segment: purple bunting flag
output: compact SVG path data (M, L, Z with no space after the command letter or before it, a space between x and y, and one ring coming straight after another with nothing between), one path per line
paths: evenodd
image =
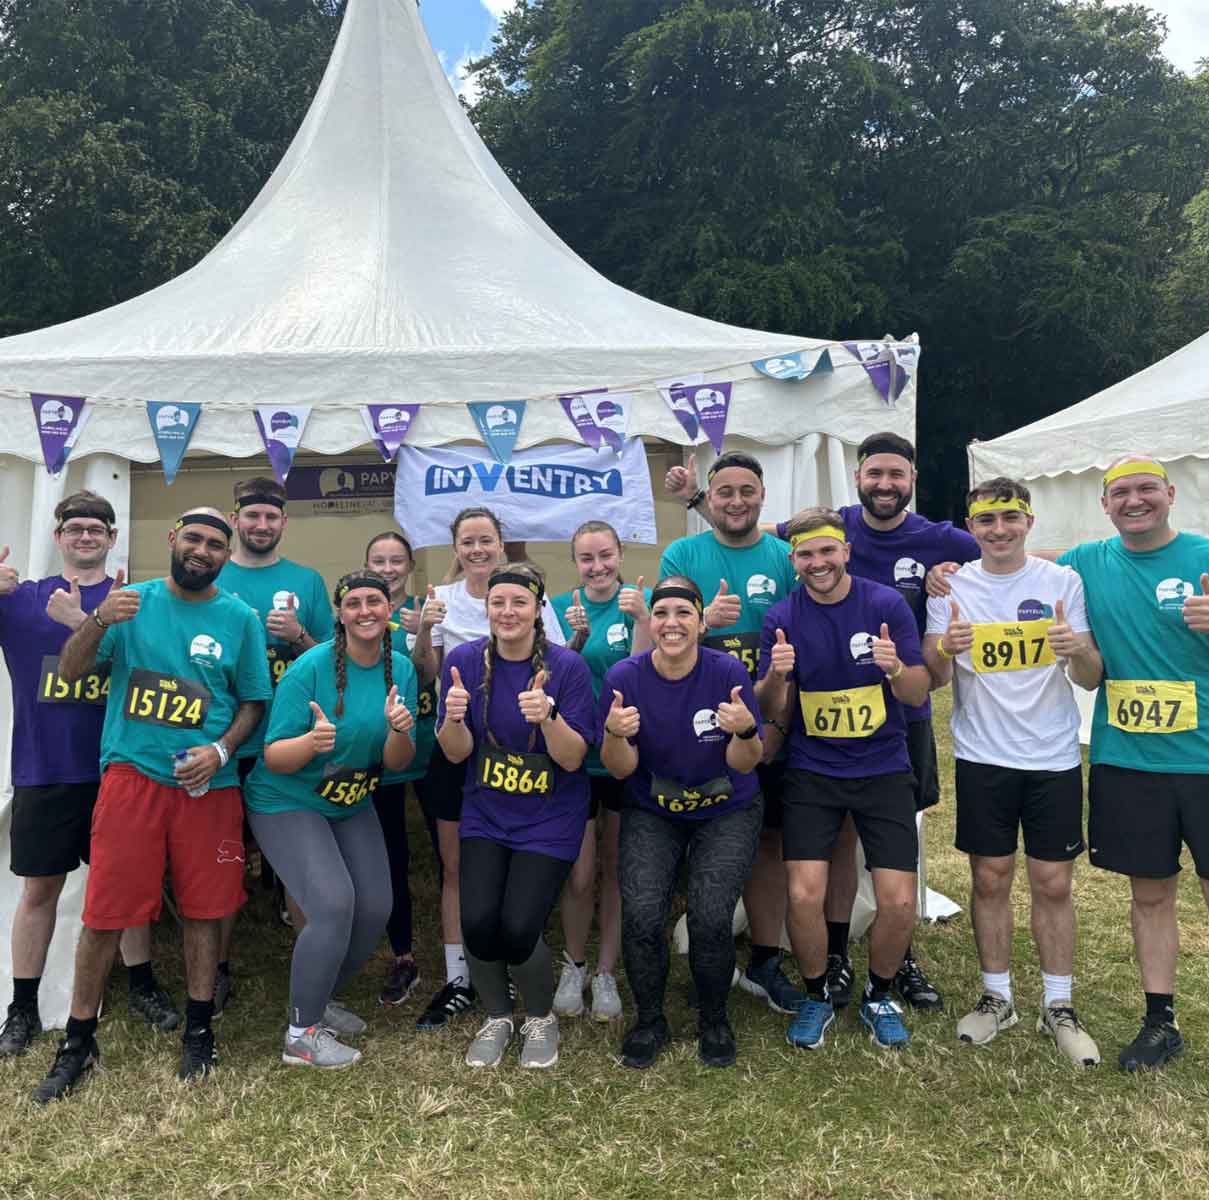
M588 409L603 441L619 455L626 441L628 418L628 407L632 396L627 393L609 393L605 395L594 395L587 398Z
M673 398L685 398L691 405L699 420L701 429L705 432L716 453L721 454L728 416L733 384L729 382L713 382L672 390Z
M46 468L49 474L56 475L62 470L86 422L88 413L85 397L64 396L32 393L31 398L34 414L38 427Z
M290 470L311 410L311 405L258 405L255 410L255 418L274 473L279 482L284 486Z
M608 389L600 388L587 392L559 396L559 400L567 415L585 443L593 449L599 449L602 441L601 431L596 424L588 404L584 397L588 395L604 393Z
M399 448L406 439L420 405L392 403L362 406L361 413L367 429L385 462L394 462Z
M860 361L871 381L887 404L893 404L890 393L892 364L890 347L884 342L853 342L844 344L845 348Z
M690 439L695 442L700 431L699 422L691 401L684 393L686 389L705 383L705 378L702 372L687 373L676 379L659 380L656 385L668 406Z

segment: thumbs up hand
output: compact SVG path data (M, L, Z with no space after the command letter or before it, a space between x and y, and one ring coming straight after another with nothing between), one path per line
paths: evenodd
M384 711L389 728L392 732L401 734L410 732L414 724L412 715L406 705L399 700L397 686L392 686L387 696L384 707Z
M82 609L78 578L73 576L71 580L69 590L58 588L54 590L48 600L46 611L48 617L57 622L63 624L73 630L78 629L87 618Z
M718 592L705 610L705 620L707 627L712 629L725 628L739 622L742 606L741 597L730 593L728 582L725 578L720 581Z
M546 720L549 715L552 704L551 698L545 693L544 688L549 676L545 670L540 670L534 678L529 689L518 694L517 698L520 711L526 721L536 725Z
M446 605L438 596L431 584L427 588L426 598L421 610L420 623L421 630L430 629L434 626L443 622L446 615Z
M939 641L948 657L954 657L973 648L974 637L972 624L962 618L958 603L954 600L950 600L950 623Z
M0 551L0 595L6 595L15 591L20 581L19 573L15 567L6 564L11 550L6 544Z
M1200 579L1201 595L1194 594L1186 599L1183 608L1183 616L1186 626L1192 631L1202 633L1209 633L1209 574L1202 573Z
M630 739L637 736L640 728L640 714L638 708L625 706L624 699L619 691L614 690L612 703L604 723L605 732L614 737Z
M717 709L718 727L728 734L747 733L755 724L755 718L742 700L742 687L737 685L732 688L729 700L721 702Z
M590 624L588 614L581 601L580 591L577 589L572 592L572 602L566 611L566 619L571 628L577 632L587 633L590 629Z
M787 680L793 675L796 665L796 653L793 645L788 642L783 629L779 628L776 631L776 639L771 649L770 656L771 670L781 678Z
M296 595L291 591L288 595L285 608L279 609L275 607L266 617L266 629L269 634L280 640L292 643L299 640L305 632L297 616Z
M694 496L697 490L696 478L687 468L681 465L671 467L666 473L664 483L665 492L671 497L686 502Z
M887 676L896 675L903 665L897 655L896 646L890 635L889 625L884 622L880 626L879 636L874 639L872 645L872 650L874 662L883 672Z
M95 611L102 622L108 625L123 623L132 620L138 613L141 601L141 593L125 588L125 572L120 567L116 572L113 585L106 597Z
M458 667L452 667L451 672L451 684L444 694L445 719L457 723L463 723L469 710L470 694L464 686Z
M1054 604L1054 617L1046 632L1047 640L1055 656L1061 658L1070 658L1078 652L1080 645L1078 637L1071 628L1065 617L1064 603L1060 598Z
M635 586L623 585L618 597L618 607L623 614L636 622L643 622L649 619L649 612L645 601L644 584L644 576L638 576Z
M310 732L311 744L313 755L328 753L334 749L336 738L336 726L327 718L319 704L313 700L308 703L316 722Z

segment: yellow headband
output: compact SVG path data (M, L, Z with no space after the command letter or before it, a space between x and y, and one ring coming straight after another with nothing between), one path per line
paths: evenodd
M1015 498L1005 500L1001 499L980 500L971 503L968 508L968 517L973 518L984 513L1003 511L1018 511L1028 515L1033 515L1030 505L1022 499Z
M1128 475L1137 474L1155 475L1167 482L1168 475L1164 467L1159 463L1148 460L1143 460L1118 464L1105 472L1103 479L1104 490L1115 480Z
M796 548L798 544L804 541L819 537L828 537L836 539L842 543L846 543L846 532L832 525L824 525L811 530L797 533L790 538L791 547Z

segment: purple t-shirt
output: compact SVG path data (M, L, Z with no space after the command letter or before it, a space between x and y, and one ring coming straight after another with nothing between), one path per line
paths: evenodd
M625 705L639 708L640 732L630 743L638 747L638 768L625 780L627 802L671 818L701 820L719 816L750 804L760 791L756 772L736 772L725 763L730 736L717 727L716 710L738 685L744 702L760 725L759 710L749 674L740 661L729 654L701 647L695 668L681 680L664 679L654 667L651 651L624 660L607 671L601 690L598 714L601 728L614 699L613 691L621 692ZM698 791L703 785L719 779L729 780L730 798L703 797L710 803L695 798L671 808L666 796L662 805L651 790L654 778ZM670 789L655 789L660 795Z
M58 680L50 659L56 659L72 630L46 616L46 605L55 589L69 590L71 582L58 575L38 581L23 581L13 593L0 598L0 639L11 680L13 700L12 784L19 788L99 781L100 740L109 688L106 674L95 672L69 687ZM80 587L82 608L88 613L101 603L113 584L108 578L99 583Z
M906 709L894 696L882 670L873 662L872 642L886 623L900 659L906 666L923 665L919 633L907 604L895 590L852 575L849 595L835 605L813 601L806 588L798 588L768 612L761 635L758 676L761 680L769 671L771 647L780 627L796 653L795 685L800 697L792 712L788 739L790 767L833 776L859 778L911 771L906 738ZM810 713L812 734L805 732L806 709ZM855 693L853 689L876 689L877 694Z
M863 506L856 504L840 509L851 548L848 570L850 574L893 588L902 595L916 620L917 629L921 640L926 626L926 597L924 582L929 569L943 562L964 563L977 560L982 556L975 539L966 531L955 528L950 521L932 522L915 512L908 512L903 522L891 531L876 530L865 521ZM922 707L905 707L908 722L929 719L931 715L930 698ZM778 525L778 536L784 537L785 524Z
M483 682L485 637L449 650L444 659L437 728L445 720L445 700L451 681L451 670L456 667L471 698L466 722L476 745L468 761L460 828L461 838L484 837L515 850L539 853L571 862L578 857L588 816L590 785L585 766L571 773L553 763L552 789L544 795L518 790L506 791L482 783L482 754L493 747L484 724ZM522 717L516 696L529 688L533 673L529 660L510 662L497 657L493 669L487 720L500 749L516 754L546 755L546 745L540 726L531 725ZM596 739L595 706L590 669L578 653L550 644L545 651L546 693L555 699L562 719L591 745Z

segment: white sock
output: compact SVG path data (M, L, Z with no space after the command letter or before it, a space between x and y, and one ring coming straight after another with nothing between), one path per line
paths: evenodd
M1072 994L1073 975L1054 975L1043 972L1042 977L1044 992L1044 998L1043 1002L1047 1007L1058 1001L1065 1001L1070 1002Z
M445 943L444 948L448 983L460 982L463 986L469 981L469 972L462 944L453 944Z
M296 1040L302 1037L306 1033L307 1028L294 1025L288 1025L288 1037L292 1040Z
M1010 1002L1012 1001L1011 972L996 973L983 971L982 976L984 990L998 993L1006 998Z

